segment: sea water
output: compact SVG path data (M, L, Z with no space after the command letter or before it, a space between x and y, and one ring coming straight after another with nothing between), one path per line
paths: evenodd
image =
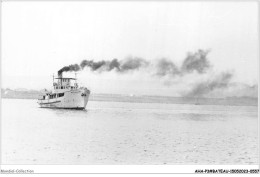
M93 101L89 101L86 110L68 110L39 108L35 100L17 99L2 99L1 120L1 159L3 164L80 164L84 165L89 164L93 165L100 164L106 165L121 164L137 165L142 164L154 165L155 164L171 164L175 165L182 164L188 165L229 164L258 164L258 139L258 121L257 106L236 106L180 104L146 103L141 103Z

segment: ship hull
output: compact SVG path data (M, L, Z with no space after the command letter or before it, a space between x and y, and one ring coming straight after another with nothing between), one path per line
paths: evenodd
M77 108L73 107L39 107L42 108L55 109L62 109L75 110L84 110L87 108L83 107L75 107Z
M81 110L85 109L88 102L89 97L90 93L87 89L83 90L77 89L79 90L72 90L64 92L63 91L64 95L61 97L54 98L52 99L38 100L38 103L41 108L45 108L62 109L76 109Z

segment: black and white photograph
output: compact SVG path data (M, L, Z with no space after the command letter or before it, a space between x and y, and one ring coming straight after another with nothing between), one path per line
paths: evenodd
M141 169L148 166L164 168L168 168L167 173L259 173L259 129L258 106L259 56L259 1L217 1L133 0L91 0L29 1L1 0L1 83L1 173L49 173L48 168L60 165L64 167L64 171L56 168L53 173L79 173L71 167L92 166L99 167L108 166L121 173L134 173L134 170L124 171L123 167L130 168L136 166ZM157 168L146 168L143 173L154 173ZM32 170L43 165L45 170ZM88 173L84 167L80 173ZM184 170L192 165L192 170Z

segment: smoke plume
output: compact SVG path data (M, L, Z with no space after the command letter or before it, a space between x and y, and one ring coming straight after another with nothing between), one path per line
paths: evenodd
M194 88L185 96L190 97L197 97L202 96L209 93L210 92L215 91L213 90L218 89L227 88L229 85L230 81L233 76L231 73L225 72L227 73L222 73L218 75L212 79L205 82L203 82L196 84Z
M127 58L121 62L119 69L120 72L123 72L133 70L138 70L139 68L148 66L150 63L147 61L141 58L135 57L136 58L129 57Z
M103 61L105 60L101 61L95 62L92 60L84 60L80 63L81 69L85 69L83 68L88 67L93 71L99 70L101 68L105 65L106 65L107 61Z
M211 68L210 67L209 60L208 62L207 56L209 52L209 50L204 50L206 51L201 50L197 50L199 51L195 53L188 53L188 56L186 58L183 62L181 68L182 73L189 73L195 71L196 71L201 74L201 73L205 73L207 69Z
M105 61L105 60L94 62L96 61L90 60L84 60L79 64L81 65L76 64L63 67L63 68L58 71L58 74L61 74L63 72L77 71L82 70L87 67L91 69L91 71L100 71L98 72L109 71L114 70L121 73L133 70L138 70L139 68L146 67L150 64L149 62L141 58L137 57L129 57L125 59L120 61L118 59L114 59L111 61Z
M184 96L191 97L198 97L203 96L217 89L220 90L229 87L233 74L227 72L218 74L214 77L210 77L207 81L200 82L202 78L209 77L209 73L208 72L212 67L208 59L208 55L211 50L201 50L201 49L193 53L189 52L180 65L176 65L172 60L165 58L154 60L148 61L142 58L138 57L128 57L119 61L116 57L112 60L103 60L99 61L89 60L84 60L79 64L74 64L67 66L65 66L58 71L58 74L61 74L62 72L79 71L87 68L94 72L108 72L113 71L117 73L125 73L138 70L143 68L150 67L145 71L150 72L151 76L163 77L164 85L170 86L173 84L186 83L194 79L199 80L195 86L189 92L184 94Z
M180 76L196 71L200 74L204 74L210 66L207 56L210 50L199 50L194 53L188 53L180 68L172 61L168 59L164 58L160 59L156 61L155 68L152 68L153 73L158 76L162 77L167 75L171 77ZM140 68L144 68L150 65L151 63L143 58L137 57L128 57L122 60L114 59L112 61L102 60L103 61L83 60L80 65L76 64L65 66L57 72L60 74L63 72L76 71L82 70L87 67L92 71L104 72L104 71L108 72L114 70L119 73L124 73L130 71L139 70Z
M63 72L74 71L75 71L75 72L80 70L80 66L77 64L72 64L74 65L65 66L58 71L58 73L59 75L63 73Z
M181 73L175 64L171 61L164 58L159 60L156 66L156 75L160 76L164 76L169 75L174 77L175 76L180 74Z
M197 73L202 74L206 72L210 67L210 64L207 58L207 56L209 52L209 50L198 50L197 52L193 53L188 53L187 56L182 63L181 67L179 69L176 64L170 60L164 58L159 60L156 66L157 71L156 74L156 75L160 76L164 76L168 75L173 77L178 76L182 76L186 74L193 73L191 72L197 71Z
M118 60L117 59L113 59L108 65L108 71L110 71L114 69L119 70L120 70L120 64Z

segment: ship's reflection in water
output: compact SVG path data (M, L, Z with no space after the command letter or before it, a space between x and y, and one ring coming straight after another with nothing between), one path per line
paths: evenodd
M177 104L142 103L90 101L86 110L76 110L50 109L38 108L34 100L26 100L2 99L2 164L108 164L204 164L258 164L258 129L257 106L225 106Z
M87 109L80 110L72 109L49 109L49 111L53 113L59 117L65 118L69 117L74 116L78 117L83 115L87 113L88 112ZM47 108L42 108L45 109Z

